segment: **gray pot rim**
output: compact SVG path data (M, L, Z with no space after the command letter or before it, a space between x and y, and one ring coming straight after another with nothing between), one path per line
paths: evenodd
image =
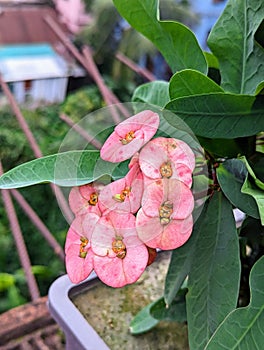
M50 286L48 294L48 307L52 316L62 329L66 338L66 349L83 350L92 350L96 349L105 350L111 350L94 329L87 321L71 300L71 297L79 293L83 290L90 288L99 280L93 271L90 276L85 280L77 285L72 283L67 275L64 275L56 279Z

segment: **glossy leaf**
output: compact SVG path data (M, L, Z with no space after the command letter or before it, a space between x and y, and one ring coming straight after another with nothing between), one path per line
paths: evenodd
M130 332L135 335L143 333L148 331L154 327L159 323L159 320L155 318L151 315L150 310L152 306L153 305L160 300L163 300L162 296L160 299L149 304L140 311L133 319L130 324Z
M207 70L207 64L205 58L194 34L187 27L180 23L171 21L160 21L159 18L158 0L113 0L114 3L121 16L125 18L130 25L139 32L152 41L162 54L173 72L188 68L194 69L202 72L206 74Z
M211 52L206 52L205 50L204 54L208 65L208 67L216 69L219 69L219 63L217 59Z
M264 154L260 152L257 152L254 158L254 163L251 162L251 165L254 171L256 177L263 183L264 183Z
M141 85L137 88L136 88L132 97L132 101L135 102L141 102L159 106L163 108L170 100L169 93L169 86L168 82L162 81L153 81L155 82L151 82Z
M256 185L256 186L263 190L264 190L264 185L263 181L260 180L256 175L253 169L250 165L246 158L247 157L241 157L241 159L245 164L248 171L248 172L254 181ZM261 165L263 166L263 161Z
M255 219L251 217L246 217L242 224L239 232L240 236L241 237L245 238L244 242L251 247L256 248L254 247L259 247L264 246L264 226L262 225L261 224L260 220Z
M61 186L77 186L94 181L104 176L111 176L114 178L118 178L124 176L119 165L103 161L100 157L100 151L70 151L36 159L26 163L24 163L12 169L0 177L0 188L5 189L18 188L48 182ZM114 172L115 168L117 173L115 177Z
M202 213L201 224L201 233L196 245L188 282L188 292L186 297L187 309L189 344L191 350L203 350L209 339L218 326L224 319L236 306L238 297L240 277L240 263L238 238L231 205L221 192L216 192L210 200L206 211Z
M217 139L219 138L214 139L199 137L199 140L203 148L210 154L214 156L214 158L223 157L234 158L241 154L242 150L238 143L237 143L235 139Z
M197 71L189 69L186 69L174 74L170 80L169 89L170 99L172 100L176 98L181 97L192 95L196 95L215 92L224 92L224 90L212 80L205 75Z
M264 2L257 0L229 0L221 16L211 31L208 40L208 45L213 53L218 58L219 62L222 84L225 91L243 94L254 94L257 85L263 80L264 72L264 49L256 41L254 36L264 17Z
M171 258L165 282L164 295L164 300L167 306L171 305L182 285L185 279L190 271L197 242L203 229L202 225L203 221L202 219L206 212L206 204L200 217L196 222L191 236L185 244L179 248L172 251Z
M263 326L264 322L264 292L263 288L264 282L264 256L256 262L251 271L250 276L250 281L251 297L250 304L246 307L240 308L235 310L230 313L218 328L210 340L204 350L217 350L221 349L244 350L250 349L259 350L263 349L264 330Z
M255 93L256 95L261 94L263 94L264 90L264 81L262 81L257 87Z
M225 195L234 206L235 207L246 213L246 214L255 218L259 218L258 208L254 199L250 196L241 192L242 186L246 178L247 174L247 170L245 165L242 160L236 159L230 159L219 165L220 166L216 169L217 173L217 178L221 188Z
M196 135L211 138L224 138L228 139L249 136L253 135L264 130L264 120L263 116L264 110L264 105L253 106L256 100L254 96L237 95L220 93L212 93L178 98L173 100L167 104L166 108L172 111L186 122ZM173 126L173 121L171 117L168 120Z
M185 292L184 294L175 298L169 307L166 304L163 298L154 303L151 307L150 311L152 316L160 321L162 320L169 321L182 322L186 322L187 317L186 312Z
M260 219L263 226L264 224L264 191L251 182L248 175L247 175L246 179L241 189L242 193L249 195L253 197L258 207Z
M201 147L199 142L186 123L183 122L180 118L173 114L169 111L165 110L164 109L161 115L160 113L160 121L159 128L155 136L171 137L174 138L179 139L185 142L194 150L201 150ZM171 125L168 121L168 119L173 120L173 125Z

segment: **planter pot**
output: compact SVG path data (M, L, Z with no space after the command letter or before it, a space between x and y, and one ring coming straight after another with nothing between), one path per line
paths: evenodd
M161 322L152 330L148 332L137 336L131 335L129 328L130 321L143 307L163 295L164 281L170 256L170 252L163 252L158 254L156 261L150 266L146 270L136 283L119 289L114 289L105 285L98 279L94 273L85 281L77 285L71 283L67 275L58 278L50 287L48 301L49 308L52 315L64 332L66 337L66 350L90 350L141 349L145 350L154 349L159 349L188 350L187 329L186 325L173 322Z
M48 299L48 306L51 314L55 320L61 327L66 337L66 350L82 350L86 349L89 350L96 349L105 350L110 349L104 342L89 323L85 319L71 300L71 296L80 293L89 286L92 287L93 284L97 279L95 274L91 274L87 280L77 286L71 283L67 275L62 276L53 282L49 290Z

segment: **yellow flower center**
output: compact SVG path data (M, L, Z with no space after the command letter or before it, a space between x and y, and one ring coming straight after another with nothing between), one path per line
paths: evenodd
M125 145L131 142L135 137L134 131L129 131L125 136L124 138L120 139L121 143L124 145Z
M165 177L166 178L170 178L172 176L173 172L171 165L171 163L169 162L164 162L160 167L160 173L163 178Z
M167 225L170 221L171 214L173 213L173 205L170 201L166 201L160 206L159 211L160 223L163 225Z
M121 259L124 259L126 255L126 247L121 237L117 237L117 238L113 240L112 244L112 248L113 252L117 255L115 256Z
M98 200L98 194L95 192L94 192L90 195L90 199L88 201L89 204L93 206L95 206L97 204Z
M131 188L129 187L125 187L121 192L120 194L115 194L113 197L113 199L117 201L118 202L124 202L124 201L127 196L129 197L130 191L131 193Z
M89 240L87 238L83 237L80 238L81 243L80 244L79 257L81 258L85 258L87 254L87 250L86 252L85 248L89 242Z

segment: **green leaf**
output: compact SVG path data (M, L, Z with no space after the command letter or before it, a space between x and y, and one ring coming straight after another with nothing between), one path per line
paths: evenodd
M215 157L213 158L224 157L233 158L238 156L238 155L242 154L242 150L239 146L235 139L219 139L217 138L213 139L201 137L198 138L203 148L209 153Z
M155 136L160 136L179 139L185 142L194 150L201 151L201 154L203 154L199 141L197 139L190 128L183 122L181 118L178 117L174 114L167 110L163 110L161 114L160 115L160 121L159 128ZM167 121L169 120L173 120L173 124L172 126L170 122Z
M8 289L15 284L15 279L13 275L11 274L2 272L1 274L0 272L0 292L2 292Z
M173 72L188 68L195 69L206 74L207 70L207 64L204 56L195 36L187 27L180 23L172 21L160 21L159 18L158 0L113 0L114 4L122 17L124 17L132 27L152 41L162 54L169 65Z
M264 2L257 0L229 0L221 16L211 31L208 40L208 45L213 53L219 61L222 85L225 91L243 94L254 94L257 86L263 79L264 73L264 49L256 41L254 36L264 17Z
M238 238L231 205L221 192L215 192L209 202L207 210L202 213L200 237L197 242L189 277L188 284L188 292L186 297L189 341L190 350L203 350L214 331L227 315L231 311L236 307L238 297L240 277L240 262Z
M263 94L264 92L264 81L262 81L257 87L255 93L256 95L261 94Z
M230 159L219 165L220 166L216 169L217 175L217 179L223 192L230 202L237 208L244 212L248 215L258 219L259 215L258 208L254 199L250 196L241 192L242 186L246 178L247 174L247 170L245 164L241 160L237 159Z
M141 85L137 88L136 88L132 97L132 101L135 102L141 102L159 106L163 108L170 100L169 93L169 86L168 82L162 81L153 81L155 82L151 82Z
M160 321L162 320L169 321L182 322L186 322L187 317L186 312L185 292L184 295L176 297L168 308L163 298L155 302L151 307L150 311L152 316Z
M172 111L178 116L185 121L196 135L211 138L223 138L228 139L249 136L253 135L264 130L264 120L263 116L264 112L264 105L253 106L257 99L253 96L238 95L219 93L212 93L178 98L173 100L167 104L166 108ZM168 119L168 121L173 125L173 120Z
M260 152L256 152L254 158L254 163L252 162L250 163L253 168L254 172L255 175L257 179L259 179L263 184L264 182L264 154Z
M170 98L172 100L176 98L181 97L192 95L196 95L215 92L224 92L224 90L212 80L205 75L199 72L194 70L186 69L174 74L170 80L169 88Z
M167 273L165 282L164 295L164 300L167 306L171 305L182 285L185 279L190 271L197 242L198 238L199 239L202 221L201 220L204 214L202 214L196 222L191 236L185 244L179 248L172 251L171 258ZM203 210L203 213L205 212L206 205Z
M26 303L27 301L25 297L23 296L22 296L21 292L18 287L17 288L14 284L12 287L11 285L9 289L8 290L8 308L11 309L22 304Z
M119 164L114 164L104 161L100 157L100 151L71 151L48 156L42 158L36 159L18 166L4 174L0 178L0 188L5 189L18 188L46 182L50 182L60 186L77 186L97 180L105 175L115 177L114 169L117 169L117 178L121 177L120 172Z
M130 332L135 335L143 333L148 331L154 327L159 323L159 320L154 318L150 313L150 310L153 304L154 305L157 301L162 300L163 300L163 296L159 299L151 303L142 309L133 319L130 324Z
M258 207L260 219L263 226L264 224L264 191L262 190L250 181L248 174L246 178L246 179L241 189L242 193L247 194L253 197Z
M193 213L194 220L195 222L191 236L187 242L182 246L178 248L173 250L171 254L171 258L167 273L165 282L164 295L164 300L167 306L171 305L176 296L183 284L186 278L190 271L193 261L194 253L196 249L197 242L200 236L203 229L203 218L205 214L206 216L208 202L206 202L203 208L197 208ZM203 182L205 182L201 187L204 188L208 186L208 180L205 176Z
M208 67L216 69L219 69L219 63L217 59L211 52L206 52L205 50L204 54L207 62Z
M247 245L253 249L258 249L256 250L262 249L261 246L264 247L264 226L262 226L260 220L250 217L246 217L246 218L243 222L240 229L240 237L243 237L244 241ZM252 252L251 255L252 257Z
M257 177L255 174L254 170L253 169L250 165L246 158L247 157L241 157L241 159L245 164L248 171L248 172L253 179L257 187L258 187L263 190L264 190L264 185L263 181L262 181L258 178ZM261 167L263 167L263 160L262 158ZM263 168L262 169L263 171Z
M247 307L240 308L235 310L230 313L218 328L206 346L205 350L217 350L221 349L244 350L250 349L259 350L263 349L264 330L263 326L264 322L264 292L263 288L264 282L264 256L256 262L251 271L250 276L251 302Z

